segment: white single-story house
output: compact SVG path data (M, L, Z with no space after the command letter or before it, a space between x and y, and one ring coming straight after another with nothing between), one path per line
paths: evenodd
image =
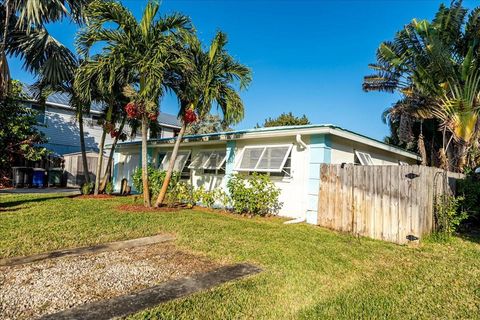
M190 181L194 187L204 186L205 189L210 190L218 187L226 189L227 180L231 174L238 173L264 172L270 175L271 179L281 190L280 200L284 204L278 215L293 218L304 218L310 223L316 224L321 163L339 164L344 163L354 163L360 165L404 165L417 164L420 160L418 155L382 142L333 125L306 125L302 126L275 127L251 129L190 136L186 136L182 142L175 165L175 169L182 172L182 178ZM131 186L131 173L141 165L141 141L120 143L115 151L113 177L115 190L119 192L122 179L126 178ZM148 147L149 162L157 168L166 169L168 165L175 138L149 140Z

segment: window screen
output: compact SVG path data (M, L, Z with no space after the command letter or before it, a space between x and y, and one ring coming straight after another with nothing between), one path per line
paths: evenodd
M189 168L194 169L202 169L215 170L221 168L225 161L226 155L226 151L222 150L218 150L214 151L204 151L200 152L195 156L190 165Z
M176 158L174 167L174 171L180 172L183 171L184 166L190 155L190 151L179 151ZM162 162L160 166L161 170L167 170L167 169L169 165L171 156L172 156L172 152L167 152L167 153Z
M204 170L205 169L218 169L222 166L225 161L226 155L226 151L215 151L217 152L212 152L207 160L203 165Z
M361 165L372 165L374 164L372 159L370 155L370 154L358 151L355 151L355 153Z
M204 151L196 154L195 157L194 156L191 163L189 166L190 169L198 169L202 167L203 165L207 160L210 155L210 152L206 152Z
M245 147L240 161L237 165L235 170L240 171L276 172L281 172L284 166L291 149L292 145L282 145L278 146L249 147Z

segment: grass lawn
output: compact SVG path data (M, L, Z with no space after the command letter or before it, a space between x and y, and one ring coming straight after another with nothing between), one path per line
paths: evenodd
M281 219L248 218L193 210L165 213L146 212L134 213L119 212L115 208L120 204L133 202L131 198L100 200L63 198L58 195L0 195L0 257L26 255L56 249L150 235L162 232L174 232L177 237L177 245L186 250L203 254L213 259L230 262L250 262L265 268L263 273L241 281L230 283L209 291L171 302L133 316L132 319L199 319L363 319L480 319L480 246L478 239L468 240L456 238L449 244L425 243L420 248L411 248L337 233L321 228L304 224L283 225Z

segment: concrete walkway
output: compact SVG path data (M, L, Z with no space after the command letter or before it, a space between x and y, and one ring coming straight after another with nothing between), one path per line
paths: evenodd
M0 189L0 194L43 194L64 193L68 193L69 195L73 195L80 194L80 190L77 188L9 188L7 189Z

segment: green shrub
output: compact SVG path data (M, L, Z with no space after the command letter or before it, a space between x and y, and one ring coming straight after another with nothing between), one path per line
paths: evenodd
M172 204L185 204L189 206L195 205L194 193L192 185L188 183L180 181L180 182L176 183L172 190L168 191L166 197L166 202Z
M213 208L217 204L223 207L227 207L230 201L228 196L222 189L218 188L211 190L205 190L203 186L202 186L194 190L194 199L195 203L200 203L200 204L209 208Z
M463 180L459 180L457 183L457 195L463 197L462 205L463 209L468 213L468 218L466 222L473 226L480 226L480 181L479 181L473 177L469 177Z
M456 197L448 195L441 195L435 205L436 227L436 236L442 239L449 239L457 230L462 221L466 219L468 215L461 207L462 202L464 201L464 197Z
M263 216L269 214L276 214L281 208L283 204L279 202L280 189L276 187L267 175L254 173L252 176L234 175L232 176L227 185L230 194L232 209L237 213L245 213Z
M82 185L80 190L82 195L88 195L92 193L94 189L95 184L92 182L88 183L85 183Z
M108 182L105 187L105 192L106 194L111 195L113 192L113 186L112 182Z
M154 167L150 165L148 166L149 184L149 188L150 194L153 198L158 195L161 189L164 180L166 175L166 171L159 170L154 168ZM143 193L142 174L142 168L140 167L135 170L132 175L132 184L137 192ZM173 172L167 191L167 193L171 192L179 180L180 176L179 172Z

